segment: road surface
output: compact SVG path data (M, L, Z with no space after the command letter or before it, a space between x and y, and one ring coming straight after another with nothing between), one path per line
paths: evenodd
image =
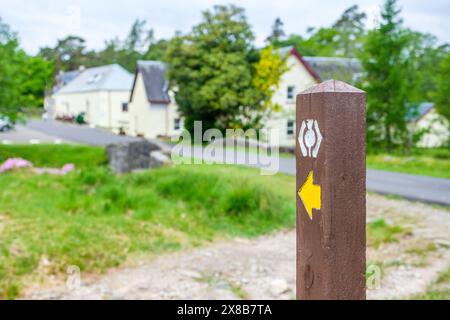
M139 140L138 138L116 135L100 129L91 128L87 126L81 126L73 124L70 124L53 121L29 120L27 124L27 128L52 136L56 136L68 141L72 141L77 143L97 146L101 146Z
M367 170L367 190L373 192L400 196L411 200L443 205L450 206L450 179L443 179L407 174L374 170ZM83 144L99 146L130 141L135 141L139 139L137 138L115 135L99 129L94 129L84 126L80 126L52 121L30 120L27 125L27 128L45 135L58 138L65 141L71 141ZM296 170L294 158L279 157L279 172L291 175L295 175ZM236 163L245 163L245 154L242 152L238 152L236 158L226 160L225 163L233 164ZM194 157L198 158L201 154L201 149L197 146L194 150ZM249 165L255 167L260 168L265 166L258 163ZM269 163L272 159L266 157L262 159ZM211 156L206 155L203 159L212 160ZM10 139L14 140L11 134Z

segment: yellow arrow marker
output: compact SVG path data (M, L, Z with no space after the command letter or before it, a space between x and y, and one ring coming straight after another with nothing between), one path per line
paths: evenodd
M321 187L313 184L314 178L313 171L311 171L305 183L300 189L298 193L303 203L308 214L312 221L313 217L313 209L321 210Z

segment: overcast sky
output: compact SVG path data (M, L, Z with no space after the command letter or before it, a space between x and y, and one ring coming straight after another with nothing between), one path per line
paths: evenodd
M0 0L0 17L19 33L22 47L33 55L41 46L54 46L57 39L70 34L77 34L86 39L88 48L98 49L103 47L105 40L117 37L124 38L128 32L133 21L138 18L147 20L148 26L154 29L156 38L167 38L172 36L177 29L185 33L201 20L201 12L217 4L232 3L245 8L250 22L257 37L257 42L260 46L269 33L275 17L279 17L284 21L286 34L297 33L304 34L308 26L328 26L334 22L346 8L357 3L369 16L368 25L373 26L383 0L243 0L239 1L225 0L115 0ZM403 11L402 15L407 26L419 31L433 33L442 42L450 42L450 0L399 0Z

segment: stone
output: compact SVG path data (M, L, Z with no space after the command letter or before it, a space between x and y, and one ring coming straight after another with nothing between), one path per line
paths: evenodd
M289 290L289 287L287 281L284 279L275 279L270 282L270 293L275 297L277 297L285 293Z
M106 147L110 168L114 173L121 174L129 173L133 171L154 168L170 163L170 158L164 153L168 151L162 149L162 144L158 142L145 140L137 141L111 145Z
M161 151L154 151L150 153L150 167L152 168L156 168L164 166L170 164L171 161L169 157Z
M180 270L179 273L181 275L184 277L186 277L194 279L200 279L202 278L202 274L196 271L192 270Z

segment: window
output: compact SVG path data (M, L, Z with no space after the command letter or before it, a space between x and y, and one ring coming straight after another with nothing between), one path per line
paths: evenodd
M174 130L180 130L181 128L181 119L178 118L174 120Z
M288 100L292 100L294 99L295 91L295 87L293 86L288 86L287 93L287 98Z
M287 123L287 134L288 136L292 136L294 135L295 127L295 121L291 120L288 120Z
M128 113L129 108L128 107L128 103L122 103L122 112L126 113L127 111Z

